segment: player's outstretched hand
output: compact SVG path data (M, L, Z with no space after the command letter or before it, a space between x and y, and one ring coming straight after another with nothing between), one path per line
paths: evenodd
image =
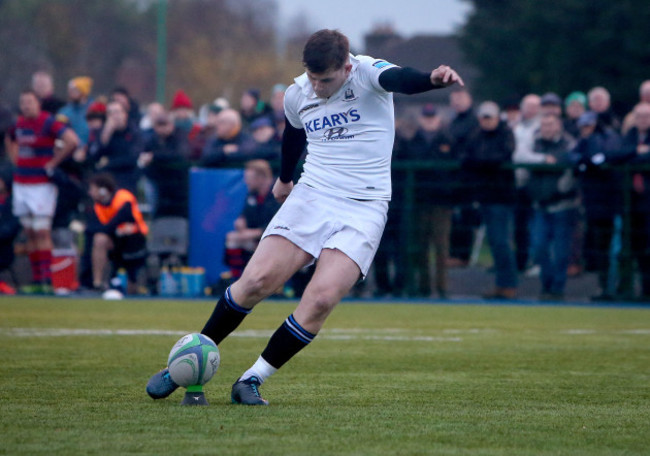
M450 67L446 65L441 65L432 71L430 77L432 83L436 86L443 87L447 87L457 83L462 86L464 86L464 82L457 72Z
M293 182L284 183L278 178L275 183L273 187L272 192L275 198L278 202L283 203L287 198L291 192L294 186Z

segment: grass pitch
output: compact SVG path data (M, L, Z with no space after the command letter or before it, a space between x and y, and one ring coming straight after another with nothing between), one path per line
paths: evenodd
M343 303L337 308L316 340L262 387L270 407L246 407L229 404L230 384L258 357L271 333L293 309L296 303L271 302L261 305L221 347L222 364L216 376L205 388L210 407L181 407L182 390L165 400L151 401L143 390L150 375L164 366L169 349L182 334L199 330L214 306L210 301L119 301L12 298L0 298L0 455L106 455L139 454L162 455L430 455L646 455L650 453L650 309L409 304L405 303Z

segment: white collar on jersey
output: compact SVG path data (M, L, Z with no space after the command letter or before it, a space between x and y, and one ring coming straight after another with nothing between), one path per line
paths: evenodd
M306 73L306 72L299 76L294 79L295 83L300 87L303 93L307 98L311 98L316 99L318 98L313 90L313 89ZM360 62L356 57L350 54L350 60L349 60L352 65L351 71L344 85L352 78L353 74L356 70Z

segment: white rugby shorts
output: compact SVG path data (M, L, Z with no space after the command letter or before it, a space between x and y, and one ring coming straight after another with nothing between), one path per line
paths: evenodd
M277 235L284 237L317 259L323 249L336 249L341 251L356 263L365 277L373 260L381 239L387 218L388 202L380 200L362 201L331 195L307 185L299 183L295 186L287 199L269 223L262 237Z
M58 194L58 190L57 186L51 183L27 184L13 182L13 189L12 205L14 215L18 217L53 217L55 212Z

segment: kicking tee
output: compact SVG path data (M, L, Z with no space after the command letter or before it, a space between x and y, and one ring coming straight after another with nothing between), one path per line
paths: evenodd
M366 56L350 56L352 70L342 87L328 99L319 98L314 92L306 73L296 78L295 83L286 90L284 104L286 117L294 128L304 129L307 139L307 155L299 182L341 197L365 200L391 200L391 158L395 134L394 121L393 95L381 87L378 80L382 72L397 65Z

